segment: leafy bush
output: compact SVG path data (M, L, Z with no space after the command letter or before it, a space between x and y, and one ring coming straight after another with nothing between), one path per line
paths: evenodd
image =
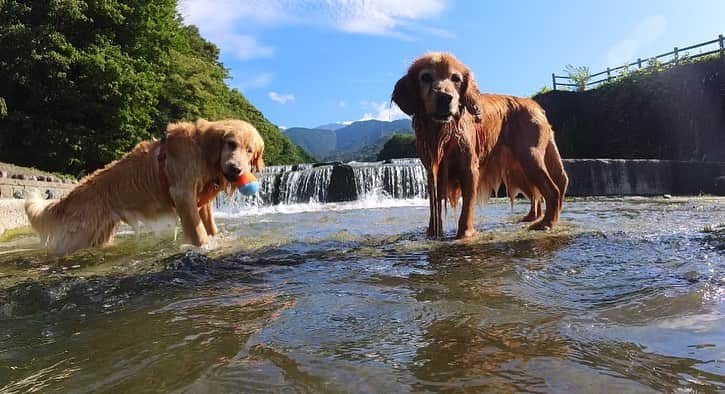
M582 91L586 90L586 85L590 78L590 72L588 67L584 66L575 67L570 64L565 67L564 71L567 75L577 86L577 91Z
M538 91L532 95L531 96L532 98L538 95L546 93L552 90L552 89L545 85L538 90Z

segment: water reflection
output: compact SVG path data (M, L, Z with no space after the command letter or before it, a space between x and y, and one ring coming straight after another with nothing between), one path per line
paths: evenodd
M530 233L509 219L520 216L503 204L488 205L476 224L480 234L474 242L430 241L423 236L427 210L419 207L303 212L234 218L220 221L225 234L211 251L181 251L173 241L143 238L138 244L123 236L113 248L87 251L55 261L36 251L25 251L33 242L22 237L0 246L0 295L0 392L49 391L239 391L475 391L640 392L688 390L710 392L725 390L725 338L723 305L725 263L718 223L725 223L725 200L704 198L663 203L658 200L613 200L568 202L561 228L549 233Z

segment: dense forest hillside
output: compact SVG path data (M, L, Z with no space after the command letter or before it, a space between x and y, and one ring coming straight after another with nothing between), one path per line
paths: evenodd
M141 140L160 135L168 122L180 120L241 118L254 124L266 140L265 160L270 164L293 163L312 160L305 152L294 144L238 91L227 86L228 73L219 60L219 48L201 37L196 27L185 25L178 14L176 0L142 1L138 0L110 1L95 0L35 1L8 0L0 3L0 160L38 168L75 174L91 171L121 156Z

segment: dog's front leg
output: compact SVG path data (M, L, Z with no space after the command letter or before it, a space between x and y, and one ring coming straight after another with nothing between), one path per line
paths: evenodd
M475 206L477 194L479 173L478 162L476 161L470 165L470 170L463 178L461 184L463 202L462 207L461 214L458 225L458 230L456 238L461 239L472 237L475 233L473 222L474 222Z
M441 197L439 193L438 178L439 167L437 164L433 164L428 172L428 186L430 210L430 216L429 225L427 233L428 237L438 238L442 236Z
M176 195L172 193L177 212L180 218L185 236L194 246L201 246L206 242L207 234L197 207L197 199L195 193L180 193Z
M213 236L218 233L218 229L214 221L212 209L211 202L210 202L199 208L199 212L200 216L205 228L208 235Z

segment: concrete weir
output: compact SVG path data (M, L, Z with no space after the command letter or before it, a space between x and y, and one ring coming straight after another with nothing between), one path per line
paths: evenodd
M425 171L418 159L397 159L384 162L368 163L332 163L294 169L287 167L282 170L272 169L263 175L263 192L257 197L240 202L252 202L256 205L276 205L282 203L334 202L359 200L372 193L381 194L390 198L427 198L427 185ZM669 194L674 195L697 195L704 194L725 195L725 162L704 162L648 160L594 159L566 159L564 165L570 180L567 196L649 196Z
M570 179L570 184L567 195L572 196L607 196L616 195L629 196L633 195L646 196L669 194L676 195L721 194L723 190L718 190L717 183L717 178L725 175L725 162L703 162L681 161L649 160L595 159L568 159L563 162Z
M216 200L218 209L232 204L240 206L258 206L355 201L372 194L394 199L427 198L425 171L418 159L397 159L383 162L367 163L321 163L317 165L269 166L261 177L262 187L258 196L246 197L236 193L231 202L225 195ZM644 160L598 159L568 159L563 162L570 180L567 196L575 197L592 196L633 196L678 195L725 195L725 162L708 162ZM48 198L65 194L75 185L0 177L1 200L0 209L0 234L8 229L27 225L21 198L32 189L41 190Z

